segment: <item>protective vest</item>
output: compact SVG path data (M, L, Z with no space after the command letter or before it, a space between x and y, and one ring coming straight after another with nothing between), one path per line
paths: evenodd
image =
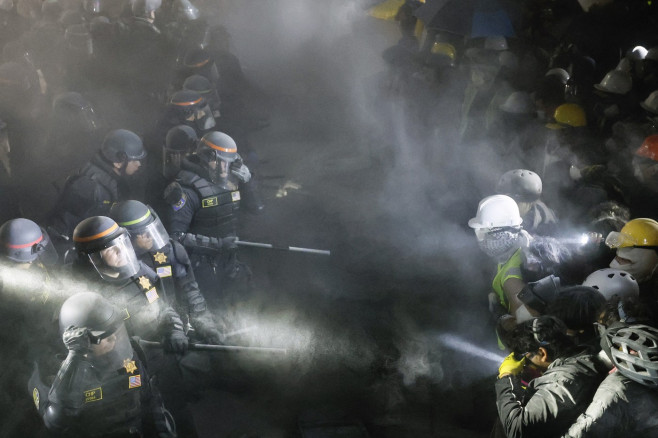
M125 322L130 333L144 339L151 340L159 340L159 333L160 315L167 306L167 298L158 278L152 270L147 267L143 266L139 273L131 278L128 282L117 287L108 294L103 294L107 297L125 313Z
M160 288L167 299L168 300L175 299L176 291L174 279L176 259L171 245L169 243L159 250L153 252L149 251L140 256L139 260L145 264L153 270L159 278ZM169 302L173 305L175 303Z
M492 288L499 298L501 305L509 311L509 307L510 305L504 293L503 286L508 279L513 278L523 279L521 270L522 260L522 250L518 249L505 263L498 264L498 268L496 276L495 276L492 284Z
M200 199L200 208L195 212L189 232L206 236L219 238L236 234L237 213L240 207L240 192L237 188L232 190L213 183L189 171L181 170L178 175L177 180L183 187L193 189Z

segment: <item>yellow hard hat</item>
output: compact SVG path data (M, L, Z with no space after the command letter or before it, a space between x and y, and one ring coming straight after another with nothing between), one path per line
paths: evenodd
M639 247L658 247L658 222L649 218L637 218L626 223L620 232L610 232L605 241L606 245L612 248Z
M556 123L550 123L545 126L551 129L563 129L569 127L583 127L587 125L586 115L584 110L580 105L572 103L565 103L556 108L553 116Z
M368 13L372 17L383 20L394 20L400 8L405 2L405 0L387 0L369 9Z
M443 42L434 42L431 48L431 53L435 55L444 55L448 57L454 61L456 56L456 51L455 47L451 44Z

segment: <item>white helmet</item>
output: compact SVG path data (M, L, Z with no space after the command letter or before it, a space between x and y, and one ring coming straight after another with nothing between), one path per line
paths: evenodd
M517 91L510 94L505 101L499 108L505 112L513 114L536 114L536 106L531 96L527 92Z
M652 92L644 101L640 103L641 107L647 111L652 112L650 113L658 114L658 90Z
M516 169L505 172L497 182L496 192L507 195L519 201L528 202L536 201L541 195L542 191L542 181L538 174L529 170L523 169Z
M596 289L609 301L615 296L621 299L629 297L639 297L639 285L635 278L627 272L619 269L606 268L595 271L588 276L583 283L584 286L588 286Z
M553 68L549 70L548 70L545 75L546 77L550 76L554 76L558 78L565 86L570 78L569 74L565 69L561 68Z
M632 79L630 73L625 71L615 69L608 72L600 83L593 86L598 90L609 93L623 95L628 93L632 88Z
M505 195L494 195L482 199L479 204L476 217L470 219L468 222L469 227L477 229L482 228L515 227L520 226L522 222L518 206L514 200L510 197Z
M508 50L508 46L506 38L503 36L489 36L485 38L484 45L484 49L499 51Z

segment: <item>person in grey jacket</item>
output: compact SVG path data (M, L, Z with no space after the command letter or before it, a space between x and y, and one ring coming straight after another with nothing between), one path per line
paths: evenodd
M599 387L586 411L580 415L564 436L566 438L584 438L588 437L607 438L617 438L624 437L643 438L658 437L658 368L658 329L648 326L639 324L628 326L622 323L617 323L610 326L602 337L602 346L615 367Z
M567 334L567 329L563 322L552 316L542 316L525 322L517 326L514 345L510 345L513 352L501 365L495 386L497 397L497 406L500 422L497 436L503 435L509 438L524 437L558 437L565 433L569 427L584 410L608 370L590 349L576 346ZM525 368L534 368L544 373L525 386L521 376L529 374Z

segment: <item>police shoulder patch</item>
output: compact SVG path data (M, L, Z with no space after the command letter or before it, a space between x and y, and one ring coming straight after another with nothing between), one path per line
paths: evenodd
M187 199L185 194L183 194L179 200L175 203L172 206L172 207L174 211L178 211L180 210L185 206L186 202Z

